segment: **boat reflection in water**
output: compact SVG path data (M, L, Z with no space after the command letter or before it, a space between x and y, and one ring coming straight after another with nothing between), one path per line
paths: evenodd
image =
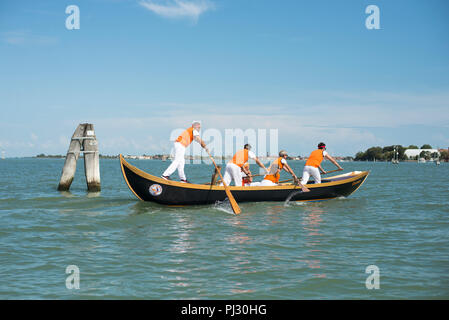
M322 269L322 266L320 260L320 256L322 255L323 251L319 248L321 244L321 239L323 238L323 234L320 229L320 225L323 221L322 216L326 212L317 204L312 204L303 206L304 210L304 215L302 223L305 237L305 245L308 249L304 260L307 264L309 268L313 270L314 273L313 276L319 278L326 278L326 275Z

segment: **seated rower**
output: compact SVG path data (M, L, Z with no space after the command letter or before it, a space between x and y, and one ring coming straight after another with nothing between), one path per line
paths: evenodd
M242 186L260 186L260 183L262 182L253 182L253 177L251 172L249 169L249 163L247 162L242 168ZM246 169L246 173L245 171Z
M280 175L280 171L284 170L291 174L295 183L298 183L304 193L305 192L311 191L301 184L293 171L287 163L286 158L289 156L285 150L281 150L279 153L279 158L272 162L269 168L269 174L265 176L259 186L274 186L279 183Z
M318 149L313 151L310 155L305 165L301 181L302 184L307 184L311 175L314 179L316 184L321 183L321 177L320 173L325 174L326 173L321 166L321 162L326 158L330 160L334 165L338 167L339 171L344 169L326 152L326 145L322 142L318 144Z
M251 147L249 144L245 144L244 149L237 151L235 155L233 156L232 160L227 163L226 168L225 175L224 173L223 179L226 185L230 185L231 181L233 180L236 186L242 186L242 168L249 159L253 159L257 164L267 172L268 172L262 162L258 159L254 153L250 151Z

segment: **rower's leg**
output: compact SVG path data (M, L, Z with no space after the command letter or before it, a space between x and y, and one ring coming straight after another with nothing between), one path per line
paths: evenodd
M275 186L278 185L270 180L264 180L266 179L262 180L260 183L260 186Z
M309 179L310 175L310 174L308 170L308 166L304 167L304 169L303 174L301 180L301 184L305 185L305 183L306 185Z
M242 178L241 169L239 166L232 164L230 165L232 178L234 180L235 186L242 186Z
M184 154L182 158L179 162L178 166L177 170L178 168L178 173L180 180L186 180L186 178L184 170L185 163Z
M174 145L175 152L173 161L163 174L163 176L167 177L171 175L177 168L179 173L179 167L180 161L184 161L185 148L183 145L178 142L175 142Z
M226 167L224 176L223 177L224 182L229 186L229 184L230 184L232 180L232 176L230 172L230 170L229 163ZM223 183L221 183L220 186L223 186Z
M315 184L317 184L321 183L321 176L318 168L312 167L311 168L311 174L315 181Z
M175 159L177 158L173 159L171 164L169 166L164 172L163 175L164 177L168 177L177 169L179 160Z

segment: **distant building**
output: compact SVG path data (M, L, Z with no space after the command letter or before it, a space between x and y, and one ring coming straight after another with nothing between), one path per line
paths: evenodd
M409 159L415 159L415 158L420 156L421 152L429 152L430 154L437 153L439 156L440 154L439 150L435 149L406 149L404 153Z

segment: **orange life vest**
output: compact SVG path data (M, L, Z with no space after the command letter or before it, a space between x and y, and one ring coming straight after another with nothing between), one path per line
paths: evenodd
M241 168L248 160L248 151L247 149L243 149L236 152L232 159L232 162Z
M319 167L324 158L323 153L324 150L320 149L318 149L313 151L312 151L305 165L307 166L311 166L317 168Z
M264 180L269 180L275 183L278 183L280 178L280 173L279 173L283 168L282 159L284 159L283 157L279 157L278 159L274 161L270 167L270 171L272 171L276 170L276 172L272 174L269 174L264 177ZM276 168L277 165L277 170Z
M187 129L176 139L176 142L179 142L186 147L188 147L191 143L193 140L193 127L191 127Z

